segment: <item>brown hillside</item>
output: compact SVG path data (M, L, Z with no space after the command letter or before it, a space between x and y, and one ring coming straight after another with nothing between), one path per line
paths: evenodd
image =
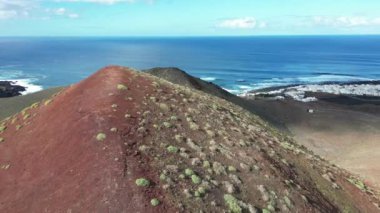
M379 203L375 193L360 181L345 171L328 164L303 148L296 145L288 138L276 132L255 116L235 105L204 93L176 85L144 73L138 73L124 67L107 67L85 80L64 90L49 100L34 104L20 113L0 123L0 212L201 212L309 212L378 212ZM151 204L152 199L158 199L156 203Z
M158 67L142 71L163 79L175 84L181 85L190 88L195 89L214 96L221 98L241 107L257 115L258 115L266 121L270 122L275 127L286 132L289 132L282 121L278 119L271 114L263 113L263 111L266 112L263 108L250 101L240 97L232 94L215 84L211 82L207 82L199 78L194 77L188 74L184 71L178 68L170 67Z

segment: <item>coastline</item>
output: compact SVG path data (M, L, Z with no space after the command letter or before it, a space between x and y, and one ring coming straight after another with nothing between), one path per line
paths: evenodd
M325 82L310 84L296 84L285 86L270 87L251 91L244 93L238 95L244 98L251 99L270 98L276 100L292 99L297 101L304 102L310 102L317 101L322 94L327 95L336 95L349 96L361 98L373 98L375 99L380 98L380 80L375 80L371 81L363 81L341 82Z
M33 84L27 79L19 79L15 80L0 80L0 98L6 98L18 96L25 95L41 91L43 90L43 87L38 85Z

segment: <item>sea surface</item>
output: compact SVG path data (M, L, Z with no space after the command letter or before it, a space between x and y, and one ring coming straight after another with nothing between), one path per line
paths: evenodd
M69 38L60 37L56 38L0 38L0 80L18 80L19 84L27 85L30 92L46 88L71 84L80 81L106 65L119 65L128 66L138 69L146 69L156 67L178 67L195 76L219 85L228 90L235 93L240 93L255 89L276 86L299 84L308 84L335 81L339 82L369 80L380 80L380 36L266 36L262 37L232 37L154 38L107 38L91 37Z

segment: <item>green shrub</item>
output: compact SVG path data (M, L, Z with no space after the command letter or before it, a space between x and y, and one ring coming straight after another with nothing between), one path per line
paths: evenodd
M104 141L106 138L106 134L102 133L98 133L96 137L97 140L100 141Z
M23 118L25 120L29 118L30 117L30 113L29 115L28 113L24 115Z
M140 178L135 181L135 182L137 186L146 187L150 185L150 181L144 178Z
M20 130L22 127L22 125L16 125L15 129L16 127L16 130Z
M50 98L48 101L47 99L44 103L45 106L49 105L52 101Z
M203 195L204 194L206 193L206 189L205 188L201 186L201 187L198 188L198 192Z
M193 170L191 169L185 169L185 174L186 176L190 176L194 174L195 174Z
M118 84L117 87L118 90L128 90L128 87L122 84Z
M194 122L190 122L190 124L189 125L191 130L199 130L199 126L195 123Z
M166 104L164 103L160 103L159 106L161 110L165 112L169 112L170 111L170 107Z
M29 107L33 109L38 107L39 106L39 102L33 104Z
M173 125L171 123L167 122L163 122L163 126L166 126L164 127L169 128L173 127Z
M208 161L204 161L203 163L203 167L206 168L210 168L211 166L210 162Z
M201 182L201 178L198 176L194 174L191 176L191 178L193 183L196 184L200 184Z
M239 206L238 201L235 197L229 194L225 194L224 196L224 200L227 205L229 209L232 213L240 213L242 212L242 208Z
M238 170L236 168L232 166L228 166L228 171L231 172L235 172Z
M168 152L175 153L176 153L180 150L176 147L171 145L167 147Z
M150 201L152 206L154 206L154 207L159 205L160 203L161 202L157 199L155 198Z
M367 189L366 185L361 181L353 178L348 178L347 180L351 183L353 184L362 191L366 191Z
M175 135L175 140L178 142L183 142L184 141L184 137L180 135Z
M159 178L160 178L161 181L165 181L167 178L167 176L163 173L161 173Z
M272 213L267 209L264 209L263 208L262 213Z

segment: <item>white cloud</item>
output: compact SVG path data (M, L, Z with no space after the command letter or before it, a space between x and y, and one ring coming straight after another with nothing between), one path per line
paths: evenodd
M264 28L268 25L267 24L266 22L258 21L256 18L252 17L247 17L243 18L229 19L224 20L217 24L217 26L222 28L239 29L247 29L260 28Z
M68 9L62 7L62 8L53 9L47 8L46 7L45 12L50 16L60 16L69 18L74 19L81 17L78 15L80 14L70 12ZM47 18L50 19L50 18L51 17ZM46 17L45 18L46 20Z
M25 0L0 0L0 20L3 19L8 19L17 17L22 16L27 16L29 15L29 11L32 9L33 5L31 1Z
M319 25L325 26L340 27L352 27L371 26L380 26L380 17L373 18L369 17L361 16L345 16L333 17L319 16L315 16L317 17L313 17L313 20L314 24Z
M9 19L17 16L18 15L17 11L11 10L0 10L0 20L3 19Z

